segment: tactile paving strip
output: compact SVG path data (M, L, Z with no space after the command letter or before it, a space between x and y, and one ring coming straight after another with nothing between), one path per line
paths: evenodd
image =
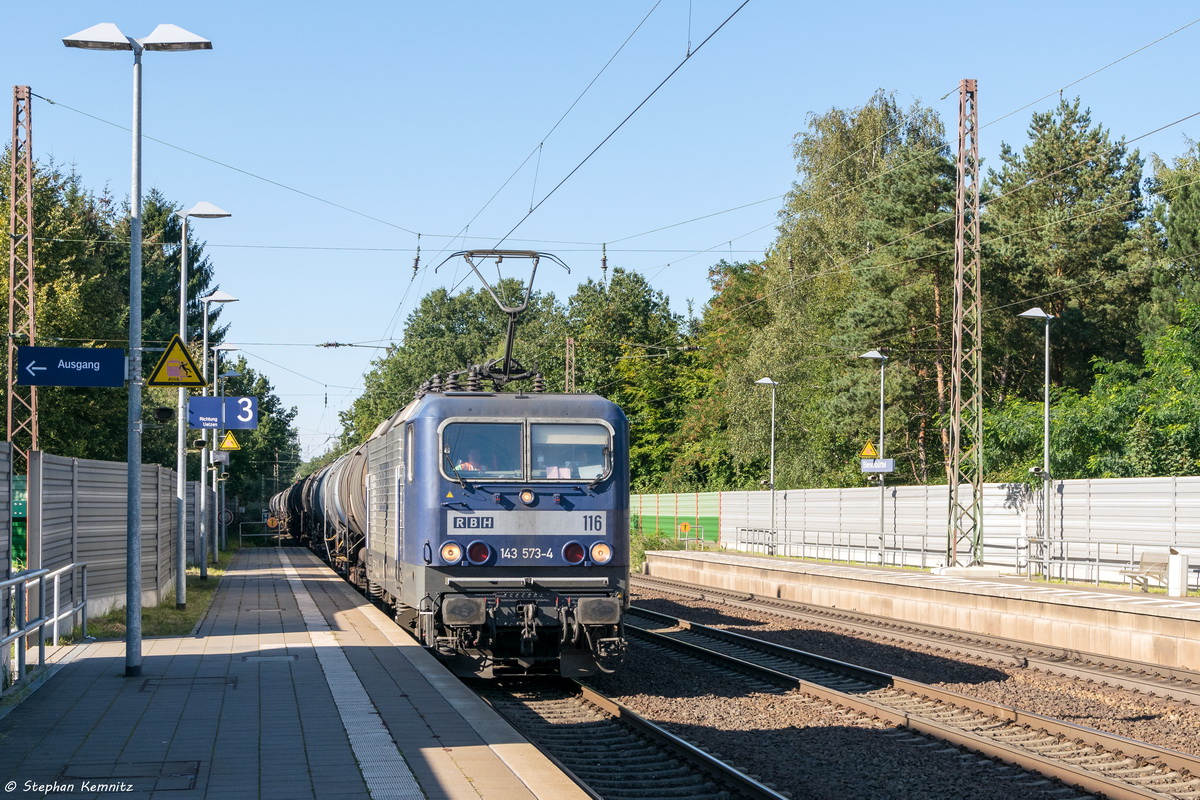
M372 800L425 800L425 796L382 721L378 712L322 615L286 556L280 552L282 567L312 641L318 659Z

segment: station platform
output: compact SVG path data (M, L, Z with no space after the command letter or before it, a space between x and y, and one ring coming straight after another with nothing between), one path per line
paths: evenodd
M644 573L657 577L728 590L926 624L1171 667L1194 669L1200 662L1200 598L1167 597L1163 595L1085 585L1048 583L1016 576L984 577L934 574L917 570L835 564L744 554L673 551L647 552Z
M283 548L241 550L222 580L210 608L191 636L144 639L142 677L124 677L124 642L97 642L59 649L40 686L14 704L0 707L0 779L5 797L103 798L279 798L382 798L446 800L511 800L531 798L588 798L582 790L392 622L305 549Z

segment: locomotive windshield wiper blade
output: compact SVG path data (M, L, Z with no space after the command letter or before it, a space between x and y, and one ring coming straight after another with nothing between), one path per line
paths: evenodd
M460 485L465 490L469 488L465 480L453 464L448 453L443 453L443 455L447 465Z
M588 486L589 491L594 491L608 476L611 472L612 468L610 460L611 456L610 450L608 446L604 446L602 450L603 456L603 465L600 473Z

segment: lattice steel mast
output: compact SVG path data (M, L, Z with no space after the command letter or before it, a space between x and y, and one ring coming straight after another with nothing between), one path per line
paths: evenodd
M565 365L564 393L575 393L575 341L573 337L566 338Z
M959 138L957 165L955 266L950 443L948 470L949 498L948 567L981 563L983 522L982 493L983 459L981 306L978 147L977 83L973 78L960 81Z
M37 387L18 385L16 346L32 346L35 342L35 329L33 161L31 151L31 95L29 86L14 86L12 147L10 152L9 213L10 230L7 365L7 402L6 406L7 438L13 445L13 472L23 474L27 471L29 452L38 448Z

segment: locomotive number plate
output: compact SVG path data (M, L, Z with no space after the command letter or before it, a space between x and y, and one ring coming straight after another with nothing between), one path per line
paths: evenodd
M501 559L515 559L519 558L524 560L535 559L553 559L555 555L554 551L549 548L536 548L524 547L520 548L512 547L501 547L499 550Z
M545 511L529 510L515 510L503 512L482 512L466 513L455 510L447 510L446 532L450 535L463 535L472 532L506 535L531 535L602 536L607 532L608 515L604 512L594 511L569 511L558 509Z

